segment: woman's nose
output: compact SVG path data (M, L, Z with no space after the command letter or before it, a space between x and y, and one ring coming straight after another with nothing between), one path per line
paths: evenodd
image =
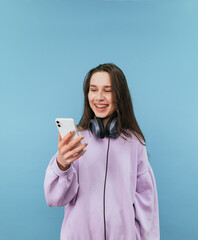
M104 99L104 95L102 91L98 91L97 96L96 95L97 100L103 100Z

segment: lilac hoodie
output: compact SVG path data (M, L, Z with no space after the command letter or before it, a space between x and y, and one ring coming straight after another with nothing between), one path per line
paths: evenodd
M107 178L105 203L107 240L159 240L159 227L158 204L156 185L152 169L148 161L146 147L140 143L136 136L133 133L132 137L125 140L121 137L110 140L109 157ZM106 158L108 142L108 138L98 139L87 130L80 133L85 136L82 142L88 142L87 151L82 157L72 163L70 167L67 171L61 171L56 163L57 153L53 157L47 169L44 184L45 195L48 206L65 206L65 212L61 232L61 240L104 240L103 199L103 193L106 163Z

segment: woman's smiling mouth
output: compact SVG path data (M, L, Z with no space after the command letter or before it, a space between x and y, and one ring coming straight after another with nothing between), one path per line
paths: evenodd
M106 109L109 105L107 104L94 104L97 110L101 111Z

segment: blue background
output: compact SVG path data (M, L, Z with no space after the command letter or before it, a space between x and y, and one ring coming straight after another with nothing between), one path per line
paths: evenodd
M51 158L57 149L57 131L54 121L55 117L73 117L77 123L81 117L83 104L82 84L87 71L101 63L113 62L123 70L127 78L132 97L135 113L139 124L146 138L149 159L155 174L158 191L160 214L161 240L193 240L198 239L197 221L198 217L198 156L197 152L198 140L197 136L198 130L198 93L198 2L191 0L180 1L174 0L97 0L87 1L65 0L0 0L0 96L1 122L0 145L1 149L0 172L0 229L1 239L58 240L63 216L63 208L48 208L44 199L43 182L46 168Z

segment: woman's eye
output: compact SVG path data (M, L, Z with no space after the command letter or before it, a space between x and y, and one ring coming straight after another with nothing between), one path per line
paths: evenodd
M105 92L111 92L111 90L105 90Z
M95 92L96 90L95 89L91 89L90 91Z

